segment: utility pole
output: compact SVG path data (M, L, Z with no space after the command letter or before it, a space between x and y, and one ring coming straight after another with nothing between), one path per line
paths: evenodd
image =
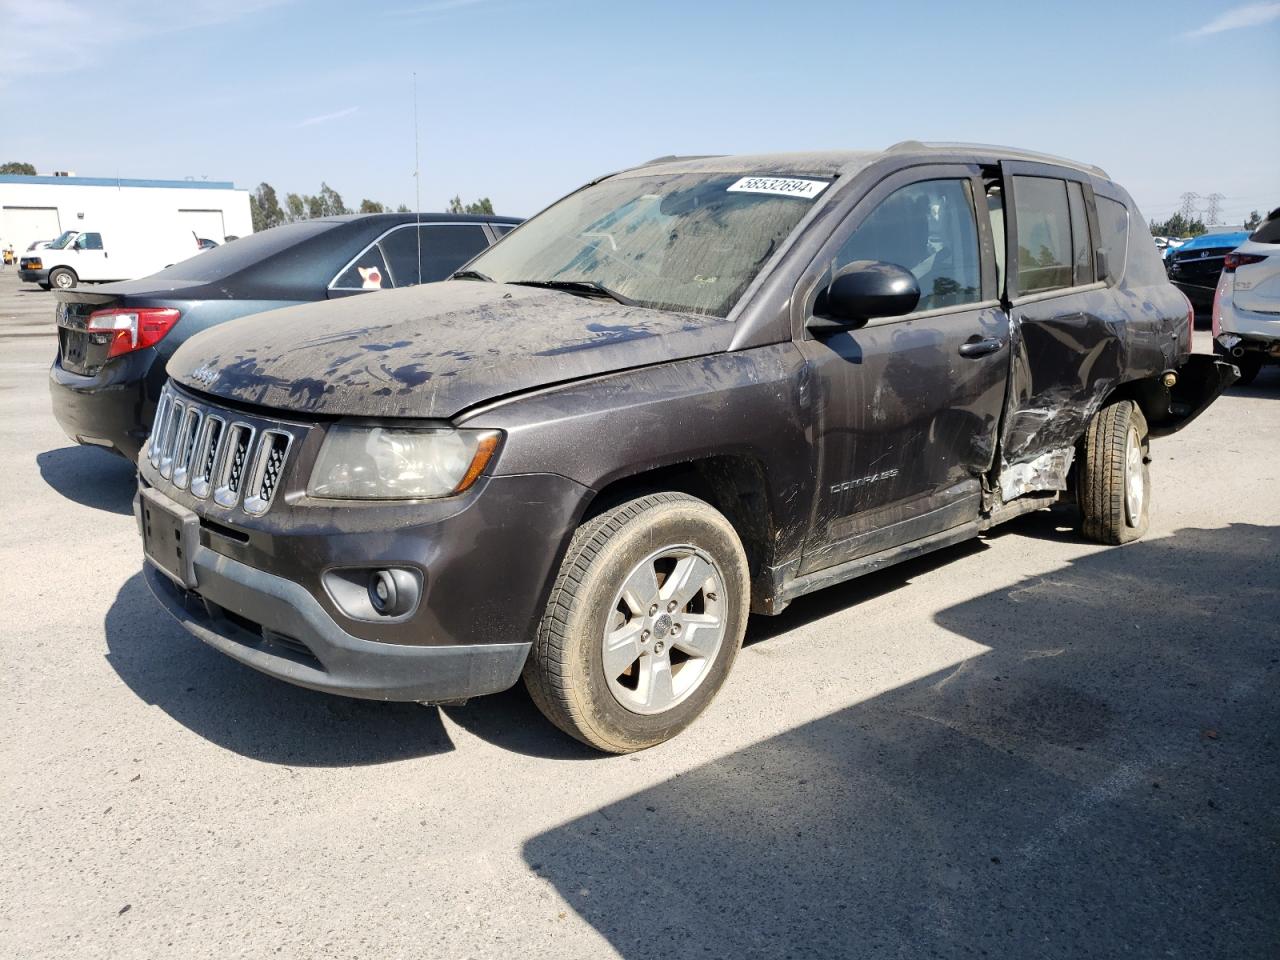
M1226 198L1221 194L1216 192L1209 195L1206 199L1208 204L1205 214L1207 225L1217 224L1219 221L1220 208L1221 202Z
M1196 203L1200 200L1200 196L1194 192L1187 192L1181 195L1182 204L1179 210L1184 219L1189 222L1195 217L1196 209Z

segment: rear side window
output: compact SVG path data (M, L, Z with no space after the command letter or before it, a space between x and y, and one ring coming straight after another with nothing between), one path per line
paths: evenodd
M514 229L515 224L499 223L491 223L490 226L498 237L502 236Z
M1073 284L1074 258L1071 237L1071 218L1065 181L1051 178L1014 176L1014 203L1018 250L1018 293L1029 294L1069 287Z
M977 229L970 184L965 180L931 180L903 186L883 200L845 242L836 258L836 270L856 260L876 260L902 266L915 276L922 290L917 312L980 301L980 267Z
M1108 272L1112 281L1117 281L1124 276L1128 242L1129 218L1127 209L1124 204L1098 195L1096 199L1101 248L1106 254Z
M333 289L360 290L373 290L392 287L392 281L379 245L375 243L362 252L356 259L332 284Z
M393 230L379 242L392 277L386 286L404 287L420 282L419 271L419 250L418 233L413 224Z
M482 226L478 224L447 224L427 225L422 228L422 282L432 282L446 279L477 254L488 247L488 238Z
M1250 241L1275 244L1280 243L1280 207L1271 212L1255 232L1248 237Z

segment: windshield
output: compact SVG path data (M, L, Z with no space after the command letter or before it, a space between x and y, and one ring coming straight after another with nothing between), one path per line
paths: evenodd
M75 231L68 230L63 232L54 240L49 245L49 249L64 249L78 233Z
M580 190L529 221L497 245L468 264L468 269L499 282L576 282L596 285L642 306L723 317L727 315L768 258L776 251L827 185L826 180L740 176L736 174L684 173L661 175L623 175Z

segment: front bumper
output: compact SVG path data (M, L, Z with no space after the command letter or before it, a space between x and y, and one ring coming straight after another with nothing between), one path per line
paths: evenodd
M83 376L65 370L56 358L51 366L49 380L51 403L54 416L68 438L78 443L104 447L136 462L140 448L145 441L155 410L155 399L151 394L148 378L154 359L154 351L146 350L113 362L92 376Z
M147 561L144 575L156 599L194 636L238 661L281 680L319 691L366 699L432 702L456 700L505 690L517 683L531 644L527 643L480 644L457 646L410 646L363 640L342 630L300 584L266 574L199 546L194 559L201 592L187 591Z
M36 269L20 268L18 271L18 277L20 281L28 283L45 284L49 284L49 268Z

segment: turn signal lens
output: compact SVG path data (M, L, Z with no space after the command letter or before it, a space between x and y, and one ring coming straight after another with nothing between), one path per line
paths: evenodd
M87 320L86 332L90 334L111 334L107 357L111 358L153 346L167 334L181 316L181 312L173 308L114 308L92 312Z

